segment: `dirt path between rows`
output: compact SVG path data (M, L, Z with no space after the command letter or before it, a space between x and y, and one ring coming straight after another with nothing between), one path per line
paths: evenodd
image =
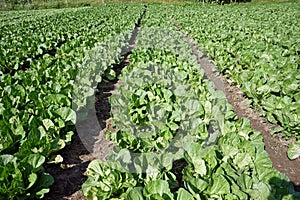
M192 48L194 54L197 58L199 64L204 70L206 78L213 82L215 85L216 89L220 90L224 92L228 101L233 107L234 112L238 115L239 118L249 118L252 128L262 133L263 138L265 145L265 149L268 153L271 160L274 168L286 175L294 185L295 191L300 191L300 157L294 160L290 160L287 156L287 150L289 142L279 137L272 136L270 133L276 126L272 124L268 123L266 119L260 115L258 111L251 107L247 105L248 100L238 86L231 85L232 81L217 71L217 70L212 60L205 56L200 57L200 52L197 45L192 40L182 29L176 20L173 21L178 30L182 32L185 38Z

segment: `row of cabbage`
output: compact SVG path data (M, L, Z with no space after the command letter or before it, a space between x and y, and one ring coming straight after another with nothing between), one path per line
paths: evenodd
M73 39L81 37L86 37L85 33L107 21L113 24L111 17L111 13L109 9L101 10L101 15L99 18L99 13L95 9L85 8L75 8L77 9L55 10L45 14L45 15L39 12L35 13L27 18L26 16L18 20L16 19L11 20L0 29L0 47L2 50L0 56L0 70L3 73L8 73L14 70L28 68L32 60L42 57L45 54L55 54L58 48L65 43L71 42ZM2 17L2 19L6 19L6 17Z
M204 79L204 74L184 37L172 24L172 20L163 7L157 6L150 6L142 23L142 27L137 37L136 48L130 56L130 65L123 70L120 77L121 83L117 88L119 92L110 97L113 130L107 131L107 136L116 146L109 154L106 161L100 160L93 160L88 167L87 173L89 177L82 187L84 195L89 199L130 199L134 200L151 199L178 199L182 200L201 199L287 199L300 198L299 194L294 192L293 187L286 177L275 170L264 148L261 133L251 129L249 119L238 119L223 93L215 90L211 82Z
M169 10L183 28L192 38L198 42L199 46L207 51L209 55L214 61L220 71L228 76L233 82L241 87L241 89L250 100L252 105L259 109L269 122L281 126L272 132L282 132L286 138L293 138L300 139L300 76L299 71L300 59L299 54L300 50L299 25L299 21L300 15L299 11L300 3L288 3L286 4L281 4L253 6L248 5L237 6L213 7L204 7L195 5L183 7L175 7ZM294 153L290 158L296 157Z
M2 27L8 25L13 22L13 23L17 24L15 23L21 22L25 20L30 20L34 21L35 19L40 17L41 18L50 15L52 15L63 12L64 11L62 10L56 9L58 10L48 10L48 12L46 13L42 10L35 10L29 11L29 12L24 10L14 11L2 11L0 14L0 20L1 24L0 27ZM67 9L63 10L66 11L67 11Z
M77 78L77 74L84 71L94 77L96 72L98 77L110 72L109 64L100 66L97 70L89 67L109 60L114 61L120 59L121 52L119 40L122 40L123 47L127 38L123 37L113 43L106 44L104 41L108 38L119 33L124 30L132 30L143 10L143 6L133 6L125 10L124 4L118 6L108 6L88 9L78 15L75 11L74 17L85 19L91 16L96 21L104 21L101 25L87 30L90 25L90 21L83 21L76 26L79 30L71 29L69 34L80 31L79 36L65 43L59 48L54 56L47 54L41 58L32 61L29 69L25 71L19 70L14 75L4 74L0 76L0 138L1 142L0 147L0 199L16 199L41 198L49 191L49 187L53 182L53 178L43 170L43 164L55 161L55 156L50 156L70 142L75 129L76 115L74 109L85 103L84 99L90 95L90 91L84 91L79 89L83 79ZM91 62L94 46L105 46L110 50L105 57L98 57ZM83 82L89 84L96 80L88 79ZM66 12L67 18L72 18L71 12ZM72 106L72 101L75 97L78 101ZM115 13L108 17L107 13ZM87 71L78 69L93 69ZM57 15L62 16L63 12ZM56 29L56 25L51 28ZM66 29L65 33L69 33Z

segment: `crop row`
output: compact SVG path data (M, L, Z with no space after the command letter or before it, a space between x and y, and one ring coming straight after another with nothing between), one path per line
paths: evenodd
M187 33L197 42L202 49L207 51L209 55L214 61L220 71L228 76L235 84L239 85L247 97L251 100L251 104L261 111L262 115L266 116L268 121L281 127L274 130L273 133L278 132L282 132L286 138L300 138L300 82L299 69L300 59L299 54L300 50L299 31L299 4L290 4L261 6L215 7L189 6L182 8L169 9L169 13L173 15Z
M93 39L98 35L90 35L90 41L86 40L87 34L90 34L92 28L98 30L103 22L102 28L108 29L111 24L115 23L111 17L109 6L106 7L109 9L94 10L96 9L80 8L67 10L63 12L53 12L56 14L48 14L43 17L36 15L28 20L24 19L23 21L15 23L11 22L11 23L1 28L1 35L0 48L2 49L0 57L0 69L3 73L7 73L13 70L28 68L32 60L40 58L45 54L55 55L57 49L64 43L72 43L74 38L84 37L87 42L94 42ZM118 12L121 13L124 8L122 6ZM99 11L102 14L99 16Z
M136 48L129 57L130 65L122 70L121 83L117 88L119 92L110 97L113 130L107 131L107 136L117 145L110 154L108 161L95 160L90 163L87 172L89 177L82 187L84 195L89 199L109 199L114 198L131 199L292 199L300 196L293 191L293 187L286 177L275 170L264 148L261 133L251 129L249 119L238 119L223 93L214 89L214 85L209 81L204 79L203 71L200 67L189 45L181 33L177 31L170 17L161 6L150 6L143 21L136 43Z
M42 10L34 10L29 12L27 11L10 11L8 12L4 11L0 13L0 20L1 24L0 27L3 27L8 25L21 23L24 21L32 21L32 22L37 18L43 18L50 15L54 15L63 12L68 12L68 10L74 10L72 9L57 10L59 9L55 10L51 10L51 11L46 13Z
M47 162L55 162L55 156L51 157L55 152L61 149L70 141L74 131L74 125L76 122L76 114L72 107L72 99L77 95L75 99L81 99L87 96L87 93L81 92L79 96L74 92L74 87L78 87L75 81L81 80L77 76L79 69L85 68L85 65L92 65L88 55L93 54L91 49L97 46L103 46L101 42L105 41L107 38L117 34L124 30L132 30L136 22L143 10L143 6L133 6L125 11L123 5L118 6L111 6L87 9L85 13L71 15L67 12L70 17L78 17L87 19L90 15L97 21L107 17L103 13L115 13L101 25L87 31L82 31L87 29L91 25L89 20L79 22L74 29L66 30L64 34L74 34L74 32L81 31L79 36L64 44L57 50L55 56L46 54L41 58L32 61L29 69L25 71L19 70L14 75L4 74L0 76L0 98L0 138L1 142L0 149L0 172L1 176L0 187L0 196L4 199L12 199L41 198L45 193L49 192L49 187L53 182L53 178L43 170L43 165ZM98 70L98 76L104 75L109 66L103 65ZM112 54L115 50L118 57L114 57L116 60L121 54L121 49L112 49L117 46L113 46L108 48ZM93 57L93 61L103 63L106 58ZM92 79L87 79L85 83L95 81ZM50 28L49 31L55 31Z

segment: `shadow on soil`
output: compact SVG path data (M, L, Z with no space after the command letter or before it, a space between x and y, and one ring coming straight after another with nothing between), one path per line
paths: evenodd
M50 191L45 197L44 199L50 200L51 199L59 200L60 199L64 199L65 196L68 196L80 189L82 184L87 178L84 174L87 167L89 163L89 161L84 162L80 159L80 155L84 155L89 153L84 146L81 141L78 135L76 133L73 138L72 143L62 150L58 152L65 160L60 164L50 164L45 166L45 171L49 173L54 177L55 183L51 186Z

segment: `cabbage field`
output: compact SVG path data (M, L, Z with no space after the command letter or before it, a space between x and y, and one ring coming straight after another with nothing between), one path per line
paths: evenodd
M94 199L162 200L239 199L300 199L300 18L300 3L290 3L259 5L244 4L224 5L206 5L191 3L177 5L124 3L93 7L22 11L0 11L0 200L15 199Z

